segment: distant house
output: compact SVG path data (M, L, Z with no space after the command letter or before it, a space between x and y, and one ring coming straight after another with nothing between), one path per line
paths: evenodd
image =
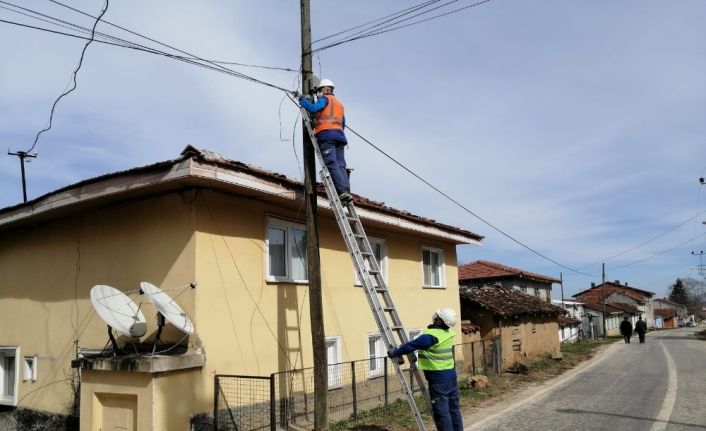
M638 318L642 313L638 308L629 304L621 303L606 303L605 305L597 301L588 301L583 304L594 332L597 337L601 337L604 335L603 320L603 310L605 310L605 330L607 336L620 336L620 331L619 327L621 322L626 316L632 322L633 327Z
M654 327L653 298L654 292L647 291L630 286L626 283L622 285L618 279L613 282L608 282L597 285L591 282L591 288L578 293L572 296L577 300L589 303L597 303L602 302L604 298L606 303L622 303L631 305L636 307L649 327Z
M590 328L588 320L584 321L584 312L583 303L572 301L552 300L552 304L558 307L562 307L566 311L567 315L565 316L559 316L558 322L559 324L559 338L560 342L574 342L578 340L580 331L585 337L588 337L590 333Z
M313 366L310 327L303 190L301 181L225 158L208 151L187 147L178 158L82 181L16 206L0 209L0 395L0 408L23 408L61 416L80 407L80 429L86 429L184 430L213 413L215 374L265 375ZM457 244L480 244L482 236L355 196L356 207L410 337L418 335L427 326L432 310L445 307L460 309L456 249ZM332 364L371 357L366 379L378 378L383 371L384 344L325 195L318 195L321 272L327 359ZM106 325L88 301L90 289L96 284L107 284L131 295L147 318L147 334L141 341L158 346L157 355L134 351L123 336L116 341L127 348L117 354L104 348L108 339ZM194 324L194 334L184 334L170 323L158 329L155 306L136 291L143 279L164 288ZM350 376L340 367L329 370L329 384L336 385Z
M538 298L548 303L551 303L552 284L561 282L560 280L552 277L531 272L497 263L484 260L480 260L460 266L459 269L459 284L463 286L483 286L489 284L498 284L508 290L513 289Z
M501 337L501 367L505 368L522 359L546 355L557 356L561 353L557 333L559 329L558 317L563 314L563 310L550 304L543 300L512 289L506 289L496 284L482 287L475 287L462 286L460 290L461 302L461 317L472 321L480 327L480 331L482 339Z
M664 328L673 328L684 325L688 312L685 306L669 300L665 298L658 298L653 301L653 304L655 316L658 316L662 318Z

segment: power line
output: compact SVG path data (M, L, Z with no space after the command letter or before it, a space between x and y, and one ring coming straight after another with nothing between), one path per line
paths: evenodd
M208 64L201 63L195 60L192 60L187 57L174 55L169 53L130 42L126 44L111 42L95 39L94 42L103 44L110 45L163 56L172 59L195 65L229 75L274 88L281 91L290 92L290 90L275 85L219 65L204 59ZM90 39L79 35L68 33L7 20L0 19L0 22L21 27L73 38L85 40L90 40Z
M215 67L226 70L234 74L240 75L244 79L284 91L289 91L289 90L244 74L226 68L215 62L207 60L193 54L157 40L116 24L107 21L103 21L107 24L136 36L143 38L159 45L173 50L197 60L214 66ZM92 15L80 10L67 5L56 0L49 0L51 2L78 13L89 17L93 17ZM190 60L187 58L178 58L181 60Z
M438 2L442 0L430 0L411 7L382 17L338 32L321 38L313 41L312 44L313 44L338 36L349 32L387 19L393 17L394 20L399 17L423 8L431 4ZM375 26L370 27L374 28ZM377 24L379 25L383 23Z
M662 237L684 225L693 220L697 217L705 213L706 213L706 210L705 210L698 213L694 216L675 226L666 231L647 240L612 256L584 266L579 269L583 269L603 262L609 261L617 257L621 256L637 249L653 241Z
M634 261L630 263L611 268L613 270L619 269L631 266L635 264L643 262L676 249L685 245L701 237L706 236L706 232L698 235L671 248L661 251L649 256L639 260Z
M109 4L109 0L106 0L104 8L96 19L93 26L91 37L86 43L83 48L81 54L78 64L72 74L72 86L61 94L54 102L51 109L48 126L38 132L30 149L25 152L30 153L35 147L41 134L51 129L54 113L57 105L60 100L67 95L72 92L77 88L77 75L82 65L86 50L93 40L95 29L103 16L107 11Z
M490 2L492 0L484 0L447 12L424 19L419 20L405 25L397 25L399 24L429 13L440 8L442 8L460 0L452 0L444 4L420 13L378 28L374 30L359 32L347 38L343 39L313 50L312 52L316 52L324 50L350 42L386 33L419 24L439 18Z
M413 171L358 133L347 124L346 128L372 147L396 164L419 180L450 201L465 211L491 228L512 241L540 257L554 264L570 271L590 277L594 277L594 275L582 272L577 269L570 267L551 258L520 241L472 211Z

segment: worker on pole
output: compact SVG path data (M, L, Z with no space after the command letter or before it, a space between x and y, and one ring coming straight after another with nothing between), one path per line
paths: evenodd
M333 93L335 86L330 79L322 79L317 88L320 97L314 103L305 97L300 97L300 104L307 112L315 114L315 126L314 131L316 139L333 182L340 199L344 205L349 204L352 200L348 173L344 153L344 149L347 144L347 140L344 132L345 126L344 106Z

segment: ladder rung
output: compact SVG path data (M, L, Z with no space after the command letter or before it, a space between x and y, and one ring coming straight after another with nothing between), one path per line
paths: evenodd
M383 311L386 312L391 312L395 310L395 307L383 307Z
M372 269L368 269L367 272L372 275L376 275L380 273L380 271Z
M390 329L394 331L401 331L405 329L401 326L392 326Z

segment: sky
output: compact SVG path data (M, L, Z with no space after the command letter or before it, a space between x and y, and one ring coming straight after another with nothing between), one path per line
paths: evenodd
M315 75L335 81L337 95L345 105L347 125L466 208L449 201L349 132L348 163L353 169L352 192L485 236L482 246L463 245L458 248L459 264L484 259L563 279L566 298L601 281L601 262L605 262L606 278L663 295L678 276L699 278L700 250L706 251L706 197L698 179L706 174L706 6L703 0L544 1L493 0L426 22L318 51L314 56ZM77 89L58 102L51 129L36 142L38 157L26 165L29 199L91 177L175 158L186 145L215 151L229 158L301 179L301 133L296 107L277 89L154 54L92 42L87 49L77 79ZM298 70L301 56L299 1L156 1L112 0L103 19L205 59ZM85 41L0 22L0 146L12 152L29 150L38 131L47 126L52 103L69 87ZM312 38L316 40L405 9L422 2L311 0ZM46 0L0 1L0 19L69 32L18 13L13 4L90 29L95 21ZM22 202L19 158L0 156L0 209ZM233 70L285 89L298 89L297 72L231 65ZM100 22L96 30L173 53L168 49ZM96 16L106 4L100 0L65 1L71 6ZM458 1L416 19L422 19L471 5L470 1Z

